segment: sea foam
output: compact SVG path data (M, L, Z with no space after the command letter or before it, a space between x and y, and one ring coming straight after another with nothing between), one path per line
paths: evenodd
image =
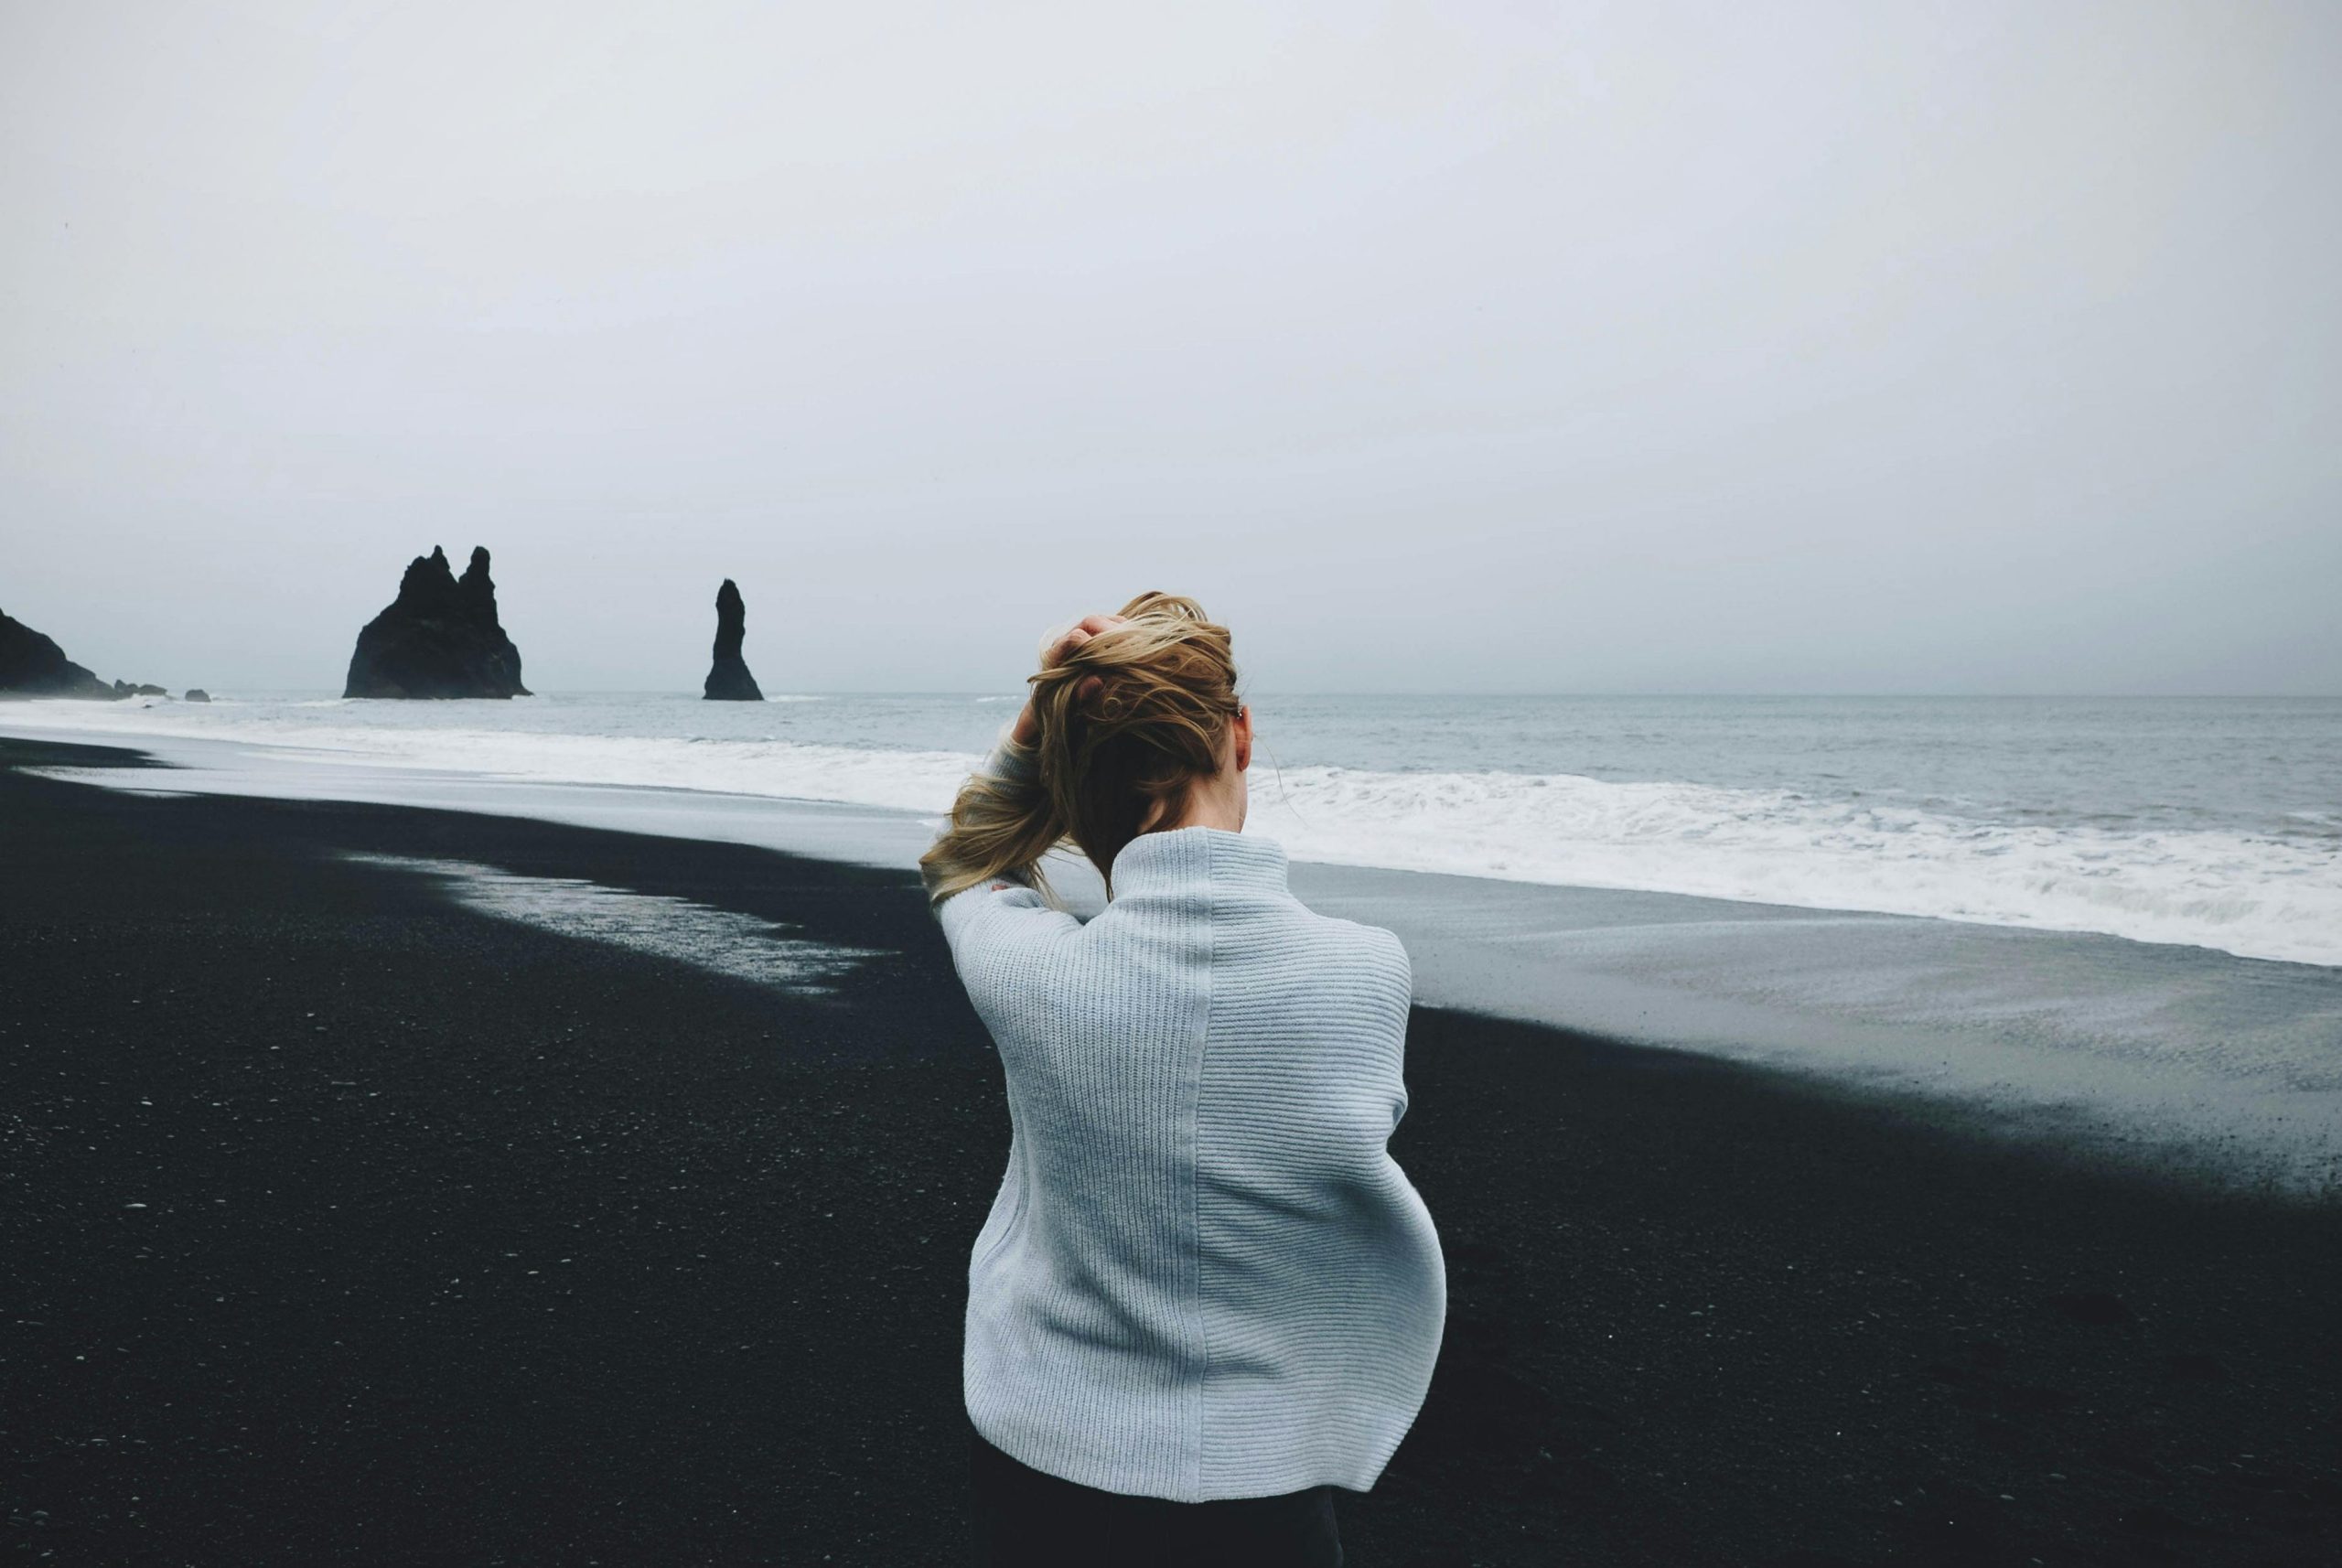
M1792 791L1734 789L1681 783L1609 782L1572 775L1391 773L1307 767L1254 781L1252 828L1281 839L1294 858L1562 885L1683 894L1809 908L1922 916L2202 946L2246 957L2342 965L2342 856L2331 840L2287 840L2221 831L2125 831L1989 823L1913 809L1814 800Z
M529 876L467 861L353 853L348 859L439 879L458 904L484 914L569 937L607 944L688 964L718 974L804 995L827 994L837 977L880 952L799 939L782 924L682 899L608 887L583 879Z
M2292 832L2012 821L1797 791L1512 771L1438 772L1305 766L1253 769L1250 830L1280 839L1295 859L1530 882L1691 895L1799 907L1921 916L2199 946L2251 958L2342 966L2342 837L2296 812ZM550 783L588 783L837 802L938 816L978 757L973 752L738 734L572 733L553 708L499 714L499 726L452 722L465 716L441 704L325 704L303 706L39 703L9 712L7 725L122 735L178 735L297 748L304 759ZM736 713L688 723L738 725L753 722Z

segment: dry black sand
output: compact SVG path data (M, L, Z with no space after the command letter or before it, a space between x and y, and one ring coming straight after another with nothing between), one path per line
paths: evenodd
M959 1558L966 1452L957 1369L966 1250L1001 1172L1007 1133L997 1069L911 879L736 848L378 807L124 796L0 770L0 1502L8 1561L83 1563L936 1563ZM2342 1212L2208 1196L2027 1155L1740 1069L1451 1014L1419 1012L1410 1044L1411 1112L1393 1144L1441 1226L1452 1278L1447 1348L1428 1406L1378 1489L1339 1503L1352 1563L2322 1563L2342 1559ZM891 952L818 1001L461 910L427 880L339 859L349 850L451 857L694 899L795 923L806 935ZM3 742L0 761L87 760L70 748Z

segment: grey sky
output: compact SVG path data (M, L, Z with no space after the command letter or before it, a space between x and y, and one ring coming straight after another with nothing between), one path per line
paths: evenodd
M768 691L1009 687L1042 624L1154 585L1192 592L1230 625L1260 690L2342 692L2342 6L2233 4L1456 6L491 5L5 5L0 39L0 605L105 675L217 686L338 686L353 637L418 551L491 547L507 622L537 689L696 686L725 575L747 595L750 662Z

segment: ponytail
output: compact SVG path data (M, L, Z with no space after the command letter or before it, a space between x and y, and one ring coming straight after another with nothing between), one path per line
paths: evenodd
M1065 837L1065 829L1038 782L1031 751L1004 737L993 755L993 768L972 775L962 787L952 805L949 825L919 862L932 902L939 902L969 887L1000 877L1026 883L1052 897L1038 862Z
M1000 876L1026 883L1050 896L1038 863L1050 850L1070 838L1109 881L1114 858L1135 836L1181 816L1191 783L1218 772L1220 744L1240 706L1229 630L1207 619L1199 603L1183 596L1147 592L1123 607L1123 624L1098 633L1028 680L1038 738L1030 749L1004 738L987 769L969 778L954 801L948 828L920 860L932 900Z

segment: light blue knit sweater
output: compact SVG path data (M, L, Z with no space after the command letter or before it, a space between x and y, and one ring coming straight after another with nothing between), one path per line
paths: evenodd
M1274 1495L1325 1483L1363 1492L1373 1485L1423 1404L1444 1330L1446 1283L1437 1237L1425 1206L1385 1146L1408 1103L1402 1065L1412 980L1404 950L1390 931L1312 914L1287 891L1285 854L1274 841L1196 826L1139 836L1114 859L1112 904L1087 924L1048 906L1033 887L1003 880L965 890L937 906L959 973L1001 1051L1014 1129L1008 1170L972 1251L963 1365L965 1406L979 1434L1030 1467L1096 1488L1187 1501ZM986 769L1022 781L1030 763L1004 746Z

